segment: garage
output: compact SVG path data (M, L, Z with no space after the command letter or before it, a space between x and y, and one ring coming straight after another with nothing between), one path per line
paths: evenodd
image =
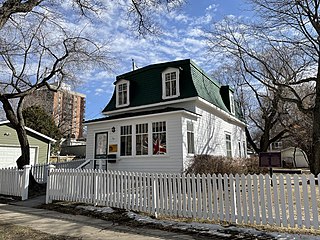
M16 160L21 156L21 152L19 140L17 134L15 130L12 126L9 121L0 121L0 169L10 167L16 167ZM55 142L55 140L30 128L25 127L30 148L30 164L40 164L49 163L50 158L51 144Z
M16 161L21 155L21 150L19 146L0 146L0 168L16 167ZM37 147L30 147L30 164L33 165L36 163L37 163Z

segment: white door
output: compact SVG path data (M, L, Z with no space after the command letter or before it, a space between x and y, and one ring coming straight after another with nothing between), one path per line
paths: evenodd
M16 161L21 155L21 151L20 147L14 146L0 146L0 168L16 167ZM37 152L37 148L35 147L30 147L30 164L33 165L35 164L36 160Z

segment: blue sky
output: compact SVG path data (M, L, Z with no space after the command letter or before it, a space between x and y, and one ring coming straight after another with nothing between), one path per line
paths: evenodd
M101 15L100 21L92 22L82 22L76 27L83 26L87 26L82 31L88 34L96 36L96 39L102 43L108 43L110 51L110 56L116 59L116 63L112 70L108 71L96 69L94 72L90 71L84 71L80 77L83 83L74 90L86 94L86 109L85 120L102 117L101 112L111 97L113 92L115 77L126 72L131 71L131 59L134 59L138 67L142 67L156 63L190 58L194 61L202 68L209 73L213 63L209 59L206 52L206 43L203 36L206 29L210 29L210 27L214 21L218 21L228 15L234 15L238 16L247 14L243 0L190 0L183 8L160 17L162 32L158 37L137 38L127 27L127 23L120 9L110 5L108 12Z

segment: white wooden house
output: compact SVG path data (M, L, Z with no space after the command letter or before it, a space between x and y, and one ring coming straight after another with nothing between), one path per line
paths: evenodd
M194 155L205 154L235 157L241 157L246 155L245 123L240 110L233 97L233 90L226 86L221 86L211 78L193 62L189 59L150 65L121 75L116 78L113 96L103 111L103 118L86 121L87 135L86 159L101 159L114 158L108 165L108 169L124 171L173 172L181 172L186 168L189 161Z

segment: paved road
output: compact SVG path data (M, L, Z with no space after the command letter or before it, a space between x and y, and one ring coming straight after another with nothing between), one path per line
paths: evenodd
M46 233L77 237L84 239L108 239L127 240L140 239L142 240L147 239L151 240L156 239L174 239L179 240L186 239L207 239L204 237L170 232L154 229L135 228L119 225L115 225L111 222L103 220L90 218L85 216L64 214L58 212L12 205L0 204L0 218L2 222L29 227Z

